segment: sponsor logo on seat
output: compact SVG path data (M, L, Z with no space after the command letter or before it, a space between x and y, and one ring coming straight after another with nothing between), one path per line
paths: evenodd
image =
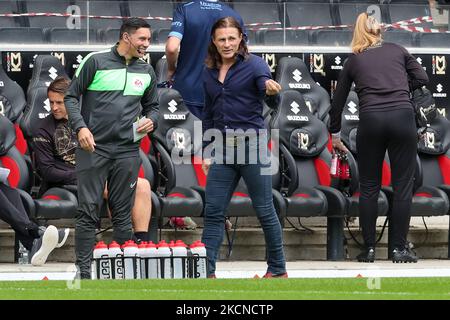
M186 119L186 115L182 114L174 114L174 112L178 110L177 105L178 105L176 101L172 99L168 104L169 105L168 110L172 113L170 114L164 114L164 119L169 120L184 120Z
M447 93L445 92L443 92L443 88L444 88L442 84L440 83L436 86L436 89L437 93L433 93L433 97L438 98L445 98L447 97Z

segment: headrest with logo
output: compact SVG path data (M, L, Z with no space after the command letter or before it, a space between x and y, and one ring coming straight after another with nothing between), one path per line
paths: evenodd
M276 71L276 80L281 86L283 90L297 90L302 94L304 99L312 114L316 115L319 119L323 120L329 111L331 106L330 99L328 92L314 81L304 61L296 57L282 57L278 63Z
M21 119L20 126L26 138L34 137L41 126L41 121L47 117L50 114L51 110L49 102L47 95L47 87L36 87L28 91L28 104Z
M2 115L0 115L0 156L5 155L8 151L9 149L15 145L16 138L15 129L13 123L6 117Z
M61 76L68 78L68 76L64 68L59 59L54 56L50 55L38 55L35 60L32 75L30 82L28 91L32 88L41 86L48 87L52 81L56 79L56 77Z
M356 91L350 91L345 105L342 113L341 124L341 138L345 145L349 148L352 153L356 154L357 151L356 146L356 138L357 130L359 122L359 100Z
M9 78L9 77L4 70L0 64L0 114L5 116L13 122L17 120L23 111L26 105L26 101L24 93L22 88L16 82Z
M271 129L279 129L280 141L289 148L290 154L306 157L313 157L319 155L327 145L329 138L328 131L325 124L314 116L306 105L301 93L294 90L287 90L280 93L280 100L278 109L271 122Z
M450 121L446 118L440 115L434 118L419 141L418 146L418 152L421 153L433 155L438 155L445 154L449 150L450 144Z
M191 113L186 106L179 92L175 89L163 88L158 89L159 101L159 107L160 115L157 128L153 135L165 146L167 150L176 152L183 155L194 154L200 150L202 145L200 141L194 145L194 122L196 122L199 127L199 132L201 133L201 121ZM193 149L195 145L198 149ZM198 137L201 141L201 135Z

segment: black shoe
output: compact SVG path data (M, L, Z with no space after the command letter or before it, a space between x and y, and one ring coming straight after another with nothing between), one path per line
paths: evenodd
M59 229L59 228L57 229L58 233L58 242L56 248L58 248L62 247L65 243L69 235L70 231L70 229L69 228ZM39 236L42 236L47 228L48 227L42 226L40 226L39 229Z
M363 262L370 263L375 261L375 248L373 247L369 247L365 249L356 257L358 262Z
M395 263L417 263L418 259L414 252L412 252L409 248L405 248L401 250L396 248L392 251L392 262Z

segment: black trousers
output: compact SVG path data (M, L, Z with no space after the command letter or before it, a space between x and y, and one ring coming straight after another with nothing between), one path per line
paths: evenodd
M34 239L38 237L38 226L29 219L28 214L21 199L19 191L0 182L0 218L11 226L16 233L16 235L27 250L31 250Z
M406 244L406 240L409 229L410 219L410 213L413 191L413 178L416 167L417 137L414 112L412 108L383 111L374 111L360 114L360 120L357 133L357 152L360 181L360 220L365 246L375 246L376 238L377 201L381 187L382 165L387 149L390 161L392 176L393 198L389 227L393 239L389 239L394 248L403 248Z
M134 157L119 159L109 159L94 153L90 153L78 148L76 154L76 168L78 183L78 207L76 220L75 239L76 263L82 273L90 273L90 266L95 239L95 230L100 218L100 209L103 202L103 194L106 182L108 185L108 204L112 213L113 235L113 240L121 244L128 240L132 239L132 234L131 211L134 201L138 173L141 161L138 154Z

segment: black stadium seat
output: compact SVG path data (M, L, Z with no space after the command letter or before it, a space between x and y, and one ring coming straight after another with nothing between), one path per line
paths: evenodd
M49 42L53 44L71 44L76 45L90 43L94 43L98 42L97 39L97 31L92 29L89 30L89 36L87 30L88 29L76 29L58 28L54 27L56 28L51 28L46 31L48 38ZM117 31L117 39L119 33Z
M314 40L314 45L325 46L336 46L349 47L352 40L353 34L353 30L319 30L314 33L315 42Z
M296 57L284 57L279 60L277 68L275 79L281 86L283 90L296 90L302 94L310 111L320 119L326 123L329 117L328 112L331 106L330 101L330 97L327 91L315 82L310 73L303 60Z
M65 14L71 11L69 7L71 6L71 1L67 0L60 0L56 1L24 1L24 6L23 8L26 13L34 14L35 13L54 13ZM55 27L62 28L67 28L67 17L59 16L34 15L26 17L26 18L30 27L45 28ZM65 40L68 42L71 40L67 39Z
M12 27L5 28L0 28L0 42L5 43L28 44L41 44L46 43L44 32L41 28Z
M449 46L446 44L450 43L450 34L448 33L419 33L417 34L417 38L418 46L419 46L423 48L446 48Z
M304 30L257 30L257 36L258 42L264 45L277 45L304 46L309 45L310 40L309 39L309 32Z
M0 61L0 114L6 116L10 121L15 122L21 115L26 105L25 96L23 90L17 82L13 81L6 73Z
M19 12L16 1L0 1L0 14L6 14L17 13ZM10 17L2 16L4 17L0 17L0 28L9 27L20 27L21 25L20 21L22 20L18 17Z
M28 87L27 94L30 89L37 87L48 87L50 84L56 77L61 76L68 78L67 74L64 68L59 59L51 55L38 55L35 60L31 79Z
M201 168L201 161L198 152L200 151L194 149L193 142L194 122L199 120L188 111L180 95L176 90L170 89L160 89L159 93L160 113L157 130L153 133L152 142L156 150L157 160L160 165L158 190L161 202L161 217L183 216L198 217L202 215L203 211L203 201L201 195L194 189L199 186L204 187L206 183L206 178ZM184 159L184 162L174 163L174 159L173 154L179 160Z
M327 260L343 260L343 218L346 214L346 199L341 192L331 187L330 166L331 156L328 131L324 123L315 117L309 110L301 94L295 90L286 90L281 93L279 105L272 117L270 128L279 130L279 140L280 168L283 179L280 183L280 190L285 197L287 206L286 211L286 216L303 217L328 216Z
M174 7L175 2L167 1L162 1L156 4L152 4L145 1L127 1L129 8L130 16L167 18L172 18ZM146 21L150 24L153 31L161 29L170 29L171 25L171 21L164 19L149 19Z

